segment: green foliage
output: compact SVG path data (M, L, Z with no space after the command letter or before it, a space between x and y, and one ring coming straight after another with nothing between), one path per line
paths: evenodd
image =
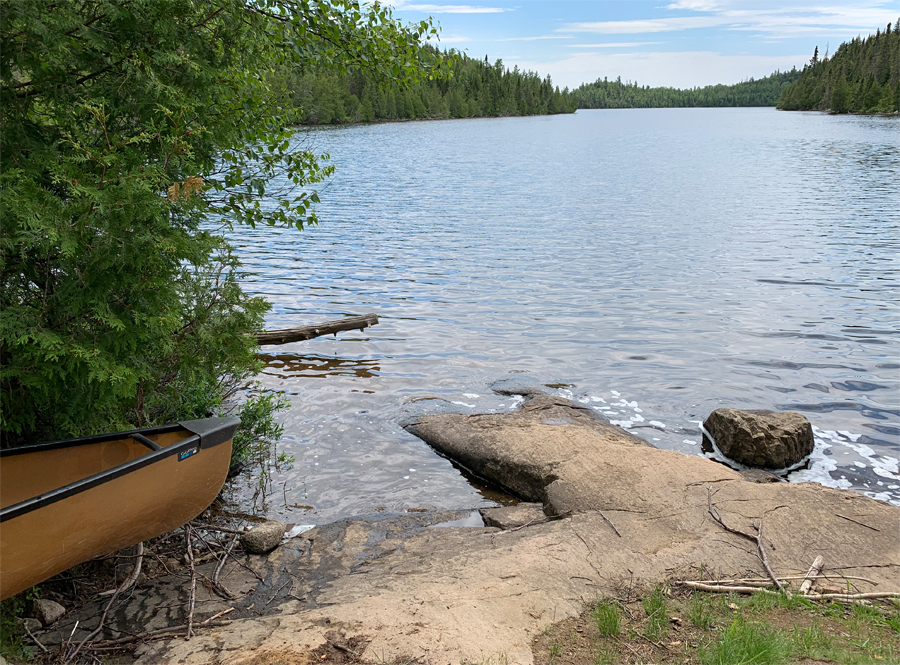
M819 58L817 49L809 64L804 67L799 78L783 91L777 102L777 108L784 110L826 110L836 113L890 113L900 111L900 32L895 25L888 24L885 31L877 30L875 34L864 38L858 37L842 44L831 58Z
M428 21L404 27L393 20L389 8L343 0L72 0L62 3L22 0L4 5L0 20L3 48L0 54L0 171L2 234L0 238L0 379L3 446L207 415L220 410L258 368L252 331L261 328L267 303L244 295L237 282L238 263L212 226L261 223L299 228L316 221L310 207L318 200L313 186L331 172L318 155L297 148L288 125L299 120L295 107L286 103L277 78L285 68L318 68L340 73L362 68L373 80L403 84L422 76L445 76L448 64L420 46L420 40L436 32Z
M664 637L668 633L669 623L667 613L667 603L664 586L657 586L651 593L642 599L642 605L647 616L648 625L646 631L647 637L653 640L658 640Z
M750 623L738 618L725 630L718 641L706 648L701 650L700 655L701 662L706 665L777 665L788 661L791 654L791 647L782 635L760 624Z
M20 662L30 660L34 655L34 649L24 643L25 632L18 621L24 614L26 600L23 593L0 602L0 656L12 662Z
M303 123L313 125L392 120L538 115L575 112L575 104L571 93L553 86L550 77L542 79L535 73L506 68L499 59L492 66L487 60L473 59L454 51L442 52L427 46L432 57L442 62L447 69L447 76L436 76L399 86L362 71L353 69L343 72L326 69L293 70L283 73L282 83L302 115Z
M619 607L615 603L606 601L599 603L592 609L591 613L599 632L602 637L615 637L619 635L620 629L620 612Z
M289 407L289 402L282 394L265 393L249 398L242 406L238 415L241 419L241 428L234 436L232 452L232 466L239 464L250 464L264 466L269 462L275 444L280 438L283 432L283 426L276 423L274 416L276 411ZM293 462L293 458L281 457L275 462L289 464Z
M606 78L584 84L572 92L578 107L590 109L623 108L696 107L737 107L774 106L783 90L800 76L800 72L795 69L788 72L776 72L769 76L756 80L752 79L733 85L716 85L686 89L640 86L635 82L622 83L621 78L609 82Z

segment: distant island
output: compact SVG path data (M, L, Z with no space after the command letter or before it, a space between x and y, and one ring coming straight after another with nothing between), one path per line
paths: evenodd
M786 72L777 71L769 76L759 79L751 79L732 85L713 85L687 89L641 86L636 82L622 82L620 77L613 81L598 78L595 82L583 84L572 92L578 107L582 109L661 108L682 107L747 107L774 106L782 93L802 75L796 68Z
M895 113L900 111L900 31L897 26L899 19L893 30L890 22L883 33L880 29L865 39L858 37L842 44L831 58L826 55L820 60L817 47L810 62L805 66L797 79L783 91L777 101L777 108L784 110L816 110L837 113Z
M574 97L567 91L553 85L550 76L542 77L534 72L507 68L499 59L492 64L486 59L474 59L450 50L443 55L451 60L452 76L448 79L425 79L406 87L385 85L360 71L345 73L325 71L292 72L287 74L284 83L288 94L297 108L302 110L301 124L317 125L400 120L515 116L573 113L576 109Z

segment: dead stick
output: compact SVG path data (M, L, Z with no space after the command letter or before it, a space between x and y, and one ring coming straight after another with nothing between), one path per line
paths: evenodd
M740 586L712 585L698 582L684 581L680 584L696 589L704 591L723 593L754 593L761 592L770 594L775 592L762 587Z
M708 498L708 512L713 519L728 532L738 535L756 543L757 547L757 554L761 561L766 572L779 590L784 591L783 587L769 565L762 540L762 522L760 521L758 526L754 525L757 531L756 536L729 526L725 524L711 503L711 489L707 486Z
M877 586L879 583L869 578L854 576L849 576L828 574L787 576L781 575L778 579L784 581L810 579L827 579L858 580L867 582ZM734 579L727 579L715 580L709 579L701 580L697 580L697 582L713 584L741 583L758 582L765 582L771 584L770 578L736 578Z
M900 598L900 593L894 592L866 592L864 593L845 594L837 593L807 594L798 597L809 599L835 599L840 600L845 599L849 600L860 599L897 598Z
M880 532L880 529L871 526L858 521L852 518L839 514L835 513L836 516L854 523L877 532Z
M220 612L201 622L199 625L204 625L210 622L235 610L234 606Z
M225 551L225 554L219 562L213 574L212 582L215 586L219 584L219 577L222 571L230 553L239 538L239 535L235 535L231 542Z
M763 544L762 535L763 524L761 519L758 524L754 524L757 534L756 538L758 553L765 569L776 586L781 591L785 591L784 587L776 576L769 563L766 551Z
M196 572L194 566L194 558L192 546L192 528L190 524L186 524L185 528L187 551L187 557L190 570L190 586L189 607L187 621L187 629L185 639L188 640L193 636L193 617L195 605L196 591Z
M807 574L799 588L798 593L805 594L809 592L817 576L821 571L824 565L824 558L819 554L814 560Z
M98 595L103 596L114 594L119 594L126 590L136 583L141 571L144 550L144 546L143 542L137 545L136 560L133 570L129 576L118 588L118 589L105 591Z
M87 647L92 650L104 650L121 648L121 646L129 643L146 639L156 639L181 636L181 632L171 632L178 629L170 626L120 638L100 641ZM230 625L230 621L222 621L212 622L215 617L212 617L197 625L197 627L218 627Z
M598 510L597 512L599 513L603 520L607 522L612 528L618 537L622 537L620 533L612 521L608 518L607 518L603 512Z
M214 525L193 522L191 523L194 528L199 530L214 531L231 534L235 534L239 535L245 532L243 531L226 527L222 527Z
M23 622L23 627L28 636L44 653L48 653L48 649L36 638L28 627L27 622Z

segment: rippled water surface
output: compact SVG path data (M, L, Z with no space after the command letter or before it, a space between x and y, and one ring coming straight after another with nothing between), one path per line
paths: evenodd
M898 246L900 242L900 123L897 119L775 112L771 109L589 110L566 116L386 124L305 131L300 138L313 149L330 153L338 171L322 192L321 225L302 232L242 229L230 234L246 267L245 289L273 301L267 327L285 327L376 311L382 323L365 331L265 349L264 387L286 391L291 401L282 448L296 457L293 469L275 473L268 510L291 522L320 522L375 510L476 507L490 503L494 495L469 483L451 464L399 426L404 417L427 412L510 410L519 400L492 393L490 385L501 378L535 382L584 403L660 447L701 454L699 423L716 407L799 410L816 426L817 448L808 467L792 473L791 480L816 480L900 503L900 358L898 354Z

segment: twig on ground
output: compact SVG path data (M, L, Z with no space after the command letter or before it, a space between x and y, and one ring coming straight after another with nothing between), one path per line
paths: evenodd
M120 594L136 583L140 574L141 570L144 552L144 543L142 542L137 545L136 560L132 571L128 577L117 589L113 589L102 592L98 595L104 596L116 594Z
M212 581L213 585L219 585L219 577L222 571L230 553L240 536L235 535L231 542L226 549L223 557L219 561L213 575Z
M23 627L28 636L44 653L48 653L48 649L35 637L29 628L27 622L23 623Z
M233 606L216 614L201 622L199 625L204 625L208 624L218 618L225 615L230 613L236 609Z
M766 572L777 588L781 591L785 590L783 586L771 568L768 561L762 538L762 521L752 524L757 533L755 536L751 534L735 528L726 525L719 515L717 510L713 506L711 501L712 495L711 489L707 486L708 498L708 512L713 519L728 532L738 535L756 543L757 547L757 554Z
M527 527L539 521L537 519L533 519L528 522L517 527L511 528L513 529L508 529L508 532L513 532L518 531Z
M824 558L819 554L814 560L807 574L799 588L798 593L803 594L808 593L815 582L816 577L821 571L824 565Z
M784 581L809 579L846 580L860 580L877 586L878 582L866 577L827 574L819 574L815 575L809 575L779 576L779 580ZM735 578L733 579L709 579L697 580L698 582L712 584L748 583L759 582L771 583L770 578Z
M222 532L223 533L240 535L245 532L243 531L226 527L222 527L208 524L192 522L193 528L201 530Z
M723 593L755 593L759 592L768 593L776 593L764 587L752 586L736 586L730 585L708 584L700 582L688 581L684 581L680 584L696 589L704 591Z
M192 546L192 528L189 522L185 527L187 553L186 554L190 571L190 585L189 606L187 620L187 629L185 639L188 640L193 636L193 618L196 596L196 581L197 577L194 565L194 558Z
M604 521L606 521L612 528L618 537L622 537L621 534L613 522L608 518L607 518L603 512L598 510L597 511Z
M880 529L871 526L858 521L852 518L839 514L835 513L836 516L854 523L877 532L880 532Z
M183 633L174 631L179 631L178 627L167 626L162 628L131 635L121 638L100 641L87 647L88 649L96 651L118 649L127 644L134 642L150 639L158 639L183 636ZM218 627L230 625L231 621L226 620L220 621L212 621L219 615L214 616L197 625L197 627ZM225 610L226 613L231 610Z

